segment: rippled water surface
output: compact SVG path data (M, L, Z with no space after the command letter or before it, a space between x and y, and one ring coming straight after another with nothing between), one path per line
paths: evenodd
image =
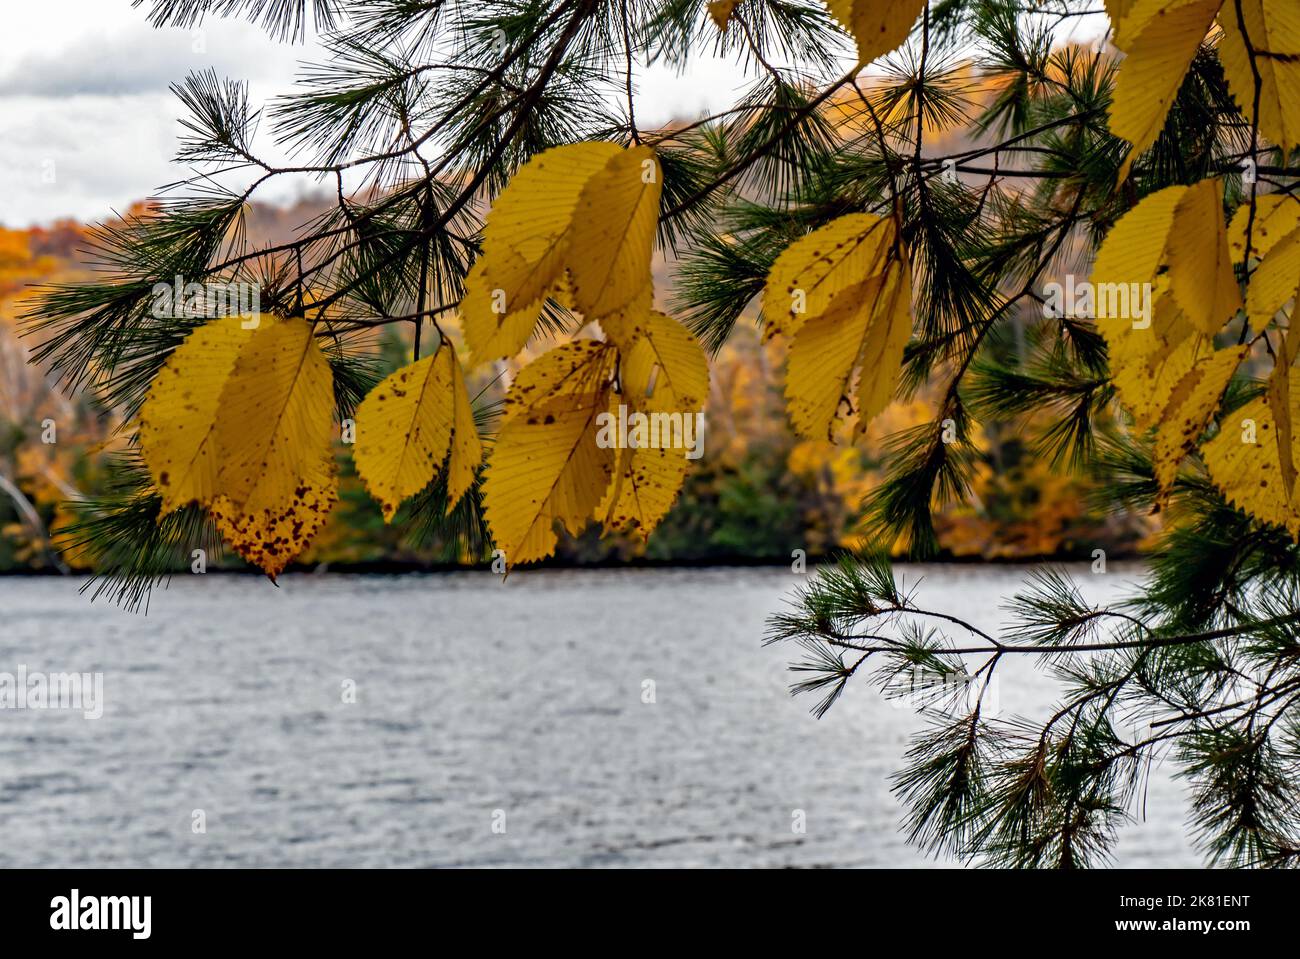
M788 650L759 646L765 620L800 579L784 569L542 571L512 575L504 587L491 573L398 576L288 575L279 590L254 577L184 577L156 595L146 617L79 597L72 579L0 579L0 670L103 671L105 708L99 721L62 711L0 709L0 866L889 866L935 864L904 842L888 780L920 719L863 687L851 689L821 722L786 694ZM1184 836L1184 787L1158 772L1152 776L1144 821L1127 828L1117 854L1118 865L1196 865L1199 861ZM909 582L924 576L919 597L988 629L998 626L998 602L1018 588L1024 569L974 566L905 569ZM1038 713L1051 704L1056 687L1023 660L1008 664L997 689L1001 710ZM1093 577L1082 571L1083 586L1096 599L1126 589L1135 572ZM195 809L205 812L206 834L191 831ZM645 680L654 680L655 703L641 702ZM806 815L806 833L791 830L796 809ZM342 702L346 681L355 682L356 703Z

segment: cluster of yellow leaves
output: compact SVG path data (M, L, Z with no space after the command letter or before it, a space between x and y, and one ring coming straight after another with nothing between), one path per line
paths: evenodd
M1135 157L1156 141L1169 109L1198 48L1217 20L1221 35L1219 51L1230 92L1247 119L1254 119L1257 71L1260 83L1258 127L1263 136L1287 152L1300 143L1300 6L1292 0L1240 0L1240 17L1236 0L1106 0L1115 44L1127 55L1117 75L1109 117L1109 130L1133 144L1119 177L1125 179Z
M610 528L648 535L672 505L686 474L685 417L692 436L708 392L708 363L698 343L680 324L652 309L651 257L659 210L661 172L651 148L582 143L546 151L522 168L493 205L486 222L482 255L471 270L461 308L464 337L476 363L514 356L532 338L544 300L551 297L600 325L608 339L582 338L556 348L522 369L510 389L483 489L486 515L497 545L511 565L546 557L556 546L555 520L576 534L593 518ZM333 402L331 373L308 322L298 318L257 323L231 316L198 327L168 359L140 412L139 443L167 513L193 502L204 505L235 550L274 577L309 543L337 498L331 431ZM354 457L358 473L390 523L403 501L445 477L449 511L475 482L484 455L462 369L448 340L434 353L399 369L378 384L357 408ZM629 411L655 427L622 442Z
M496 200L486 219L482 254L469 275L461 312L464 336L476 363L515 356L533 336L542 305L548 297L598 324L606 339L580 338L554 348L523 368L511 385L483 485L485 513L497 548L511 565L546 558L557 543L556 521L576 535L593 519L608 528L648 536L675 500L686 475L686 450L675 444L621 443L610 427L633 416L678 425L702 412L708 389L708 365L700 345L678 322L653 310L651 263L661 192L661 173L653 149L594 142L552 148L524 165Z
M910 265L894 218L852 213L839 218L790 245L773 264L766 281L764 296L765 339L780 335L789 340L785 390L790 419L798 434L809 439L832 438L839 414L856 410L858 435L891 400L899 378L903 354L912 329Z
M274 578L313 540L338 498L333 442L333 382L330 366L318 346L312 325L303 318L278 319L264 314L258 317L229 316L201 325L172 353L156 378L141 409L138 435L141 452L162 501L159 520L189 503L207 507L219 532L236 552ZM355 459L358 471L389 522L402 501L427 486L447 463L449 504L453 506L473 482L483 454L460 366L449 343L435 353L392 373L367 396L357 410Z
M301 318L277 319L264 315L259 318L232 316L212 321L194 330L169 358L152 385L140 412L139 437L140 449L162 499L160 518L192 502L208 508L221 534L241 556L262 568L273 579L307 544L324 521L338 496L332 447L333 389L331 369L316 343L311 324Z
M1109 346L1114 385L1138 427L1155 429L1154 474L1162 493L1172 486L1180 462L1213 423L1227 387L1250 350L1249 343L1216 349L1214 339L1243 308L1253 328L1265 334L1274 365L1264 395L1227 418L1201 451L1211 479L1231 502L1262 520L1283 526L1300 536L1300 504L1296 500L1298 450L1295 425L1300 392L1292 389L1292 372L1300 339L1278 323L1300 288L1300 204L1290 197L1266 196L1239 207L1230 224L1225 225L1221 206L1222 185L1214 179L1188 187L1169 187L1146 198L1116 223L1099 249L1092 276L1093 290L1131 288L1134 297L1142 284L1152 291L1150 315L1136 323L1130 314L1098 317L1097 323ZM1255 266L1244 304L1236 282L1234 264Z

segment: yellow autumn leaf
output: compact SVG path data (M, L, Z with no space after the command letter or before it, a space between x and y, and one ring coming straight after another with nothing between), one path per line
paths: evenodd
M1245 345L1213 352L1199 360L1180 380L1172 393L1158 425L1155 443L1154 470L1159 490L1168 490L1173 484L1179 464L1208 426L1233 375L1249 348Z
M554 527L557 520L575 534L585 526L610 482L616 450L599 447L596 441L598 415L609 410L610 391L596 393L554 398L537 404L525 414L504 425L497 436L483 484L485 513L495 543L511 566L544 558L553 552L558 539Z
M1155 192L1119 218L1101 243L1089 278L1096 324L1109 349L1112 367L1172 350L1191 329L1174 299L1169 276L1169 238L1180 203L1187 194L1187 187L1177 186ZM1145 301L1152 313L1146 319L1135 317L1134 299Z
M611 159L625 152L619 145L606 142L585 142L552 148L532 158L514 176L494 202L486 217L481 255L467 276L459 310L464 334L474 365L517 354L532 336L544 300L565 285L564 276L574 218L584 187Z
M697 340L677 321L648 307L648 303L601 320L602 329L619 350L619 380L625 405L618 411L621 416L630 409L633 415L680 417L680 435L671 434L685 442L687 428L694 439L702 425L695 415L706 403L709 381L708 361ZM686 450L663 440L661 432L659 445L646 444L617 450L613 479L594 515L609 530L628 532L646 539L669 510L684 481L688 465Z
M1250 220L1251 206L1249 201L1242 203L1235 212L1228 229L1228 242L1233 263L1246 263L1245 239L1248 224L1251 232L1251 258L1263 258L1274 245L1300 226L1300 200L1289 194L1267 194L1256 197L1254 222Z
M1188 188L1177 205L1167 247L1171 293L1184 314L1199 330L1213 336L1243 306L1229 251L1222 202L1222 183L1216 179L1205 179Z
M550 556L557 540L554 526L557 520L573 533L581 532L600 502L612 476L616 450L597 443L599 414L610 412L615 349L599 341L579 340L548 352L520 372L507 395L502 424L495 441L483 483L484 511L495 543L511 566Z
M450 451L447 466L448 476L447 491L447 512L451 511L474 482L483 456L483 449L461 365L451 345L447 344L438 354L438 361L447 365L452 385L453 406Z
M312 325L302 318L292 318L259 327L242 350L221 394L215 433L215 447L218 465L217 487L235 511L245 514L286 510L293 502L299 487L330 488L335 480L332 435L334 400L331 368L316 343Z
M881 217L870 214L847 214L792 243L781 253L769 271L764 290L763 305L765 341L775 335L794 336L808 319L824 314L839 294L864 283L883 271L894 246L896 231L893 217Z
M1129 39L1142 33L1153 19L1158 19L1167 15L1168 1L1157 3L1149 3L1144 0L1123 0L1117 23L1115 14L1110 12L1110 5L1107 4L1108 15L1112 21L1112 40L1117 36L1127 38L1122 42L1115 43L1119 49L1127 51Z
M843 291L826 312L805 322L790 347L787 361L785 391L791 421L799 435L809 439L830 438L838 411L848 400L855 374L860 371L856 393L858 420L856 430L859 434L890 401L901 373L902 356L911 332L910 270L905 258L890 265L861 286Z
M494 291L489 286L483 270L484 259L480 258L466 276L464 295L460 304L461 328L474 365L514 356L527 344L535 329L542 301L540 296L512 312L507 309L505 291Z
M632 533L645 540L669 511L684 482L688 467L688 461L683 450L662 446L617 450L613 479L594 515L608 530Z
M624 317L612 318L602 322L602 327L620 349L620 384L638 408L649 412L698 411L703 409L709 389L709 370L707 358L695 337L679 322L657 311L647 311L638 318Z
M1109 132L1130 142L1132 148L1121 166L1119 178L1123 182L1136 158L1154 142L1163 128L1166 116L1185 75L1223 0L1134 0L1121 27L1127 55L1120 65L1115 81L1109 115Z
M1112 370L1135 363L1151 364L1168 356L1191 337L1202 338L1193 325L1182 312L1170 291L1166 275L1153 285L1150 322L1132 319L1123 310L1115 311L1108 305L1106 315L1094 317L1094 323L1107 343Z
M333 387L330 367L316 344L312 326L300 317L276 322L260 322L243 343L220 391L209 445L217 465L210 510L220 533L242 557L260 566L273 580L307 545L325 521L336 499L335 465L332 451Z
M1260 76L1260 104L1259 129L1263 136L1287 153L1300 144L1300 5L1291 0L1240 0L1241 16L1239 21L1236 1L1226 0L1218 18L1223 34L1218 49L1230 92L1247 120L1252 120L1256 93L1255 72ZM1250 49L1256 51L1252 68ZM1246 30L1245 36L1240 32L1243 20Z
M1111 26L1111 40L1119 49L1124 49L1122 25L1133 5L1136 0L1104 0L1104 4Z
M333 399L332 374L315 341L311 325L299 318L277 322L273 317L232 317L212 320L192 333L159 373L142 408L140 436L142 453L163 497L163 513L192 501L208 506L219 532L240 555L275 578L304 548L325 521L336 498L335 469L331 445Z
M599 318L599 326L608 341L612 344L624 355L631 351L637 340L643 335L651 314L655 312L653 306L653 287L646 287L639 295L624 308Z
M391 522L402 502L428 486L441 471L450 443L454 413L452 369L439 358L452 352L444 348L395 371L378 383L357 408L354 458L357 470L371 496L380 503L385 522Z
M653 149L643 146L626 149L610 142L575 143L543 152L521 168L495 201L485 223L482 254L468 276L459 314L474 364L515 355L531 338L542 303L549 297L596 320L651 298L651 265L663 177Z
M1231 504L1263 522L1287 529L1293 537L1300 537L1300 515L1293 486L1288 486L1278 456L1276 424L1267 398L1259 398L1248 403L1224 418L1219 433L1202 447L1201 454L1213 483ZM1292 422L1300 421L1300 390L1290 397L1290 417ZM1296 460L1297 452L1292 445L1292 462Z
M926 0L826 0L826 5L834 18L851 33L855 40L860 64L867 64L899 47L907 38L926 4Z
M325 483L305 482L294 490L292 499L277 508L243 510L236 508L229 498L223 495L216 496L210 511L218 531L226 542L246 561L259 567L274 581L289 563L304 550L327 520L337 500L337 485L332 476Z
M1170 186L1148 195L1117 219L1099 246L1090 278L1094 286L1103 283L1131 284L1152 282L1166 262L1166 248L1179 204L1189 189L1183 186Z
M191 502L207 505L215 498L218 461L215 454L215 428L220 409L219 400L239 354L254 332L255 322L249 317L232 316L211 321L195 329L167 360L152 383L140 413L139 438L142 457L163 500L158 519ZM271 323L271 317L261 317L260 322Z
M719 30L725 30L728 22L740 0L711 0L706 4L709 15Z
M596 339L580 338L557 346L531 362L516 375L502 404L502 423L530 410L536 403L566 395L591 394L605 390L613 374L618 353L608 344Z
M1292 418L1293 369L1297 354L1300 350L1300 335L1293 335L1288 331L1279 333L1274 369L1269 378L1266 396L1276 428L1276 444L1278 460L1285 489L1294 492L1297 476L1296 461L1292 451L1295 438L1295 424Z
M1167 357L1195 331L1210 335L1218 331L1239 307L1239 298L1217 202L1218 188L1215 181L1205 181L1205 185L1168 187L1146 197L1117 220L1100 245L1090 277L1097 327L1107 342L1113 371ZM1150 316L1138 316L1135 300L1150 307ZM1122 394L1125 399L1140 404L1140 398ZM1205 233L1218 240L1207 243Z
M1247 312L1252 323L1261 328L1267 325L1284 305L1296 296L1300 280L1300 229L1297 229L1272 245L1251 276L1247 292Z
M563 269L569 253L569 235L582 194L589 181L624 150L616 144L605 142L584 142L552 148L536 156L518 170L493 203L485 221L481 261L484 281L489 292L499 291L510 314L539 301Z
M1121 402L1139 427L1145 429L1156 426L1160 421L1177 386L1201 358L1214 349L1207 339L1198 335L1187 337L1174 348L1162 351L1153 356L1142 353L1126 357L1121 353L1112 352L1111 362L1112 378Z
M652 148L641 145L614 155L584 186L575 211L569 249L566 257L574 306L589 319L599 319L627 307L652 284L651 262L660 204L662 173Z

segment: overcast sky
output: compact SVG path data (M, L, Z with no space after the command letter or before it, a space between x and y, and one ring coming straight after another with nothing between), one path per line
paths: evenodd
M0 43L0 225L17 227L50 222L63 216L94 221L154 193L159 186L183 177L186 170L170 162L177 143L179 106L167 87L194 69L215 68L219 74L249 81L252 102L259 104L289 89L299 61L317 58L315 44L279 44L268 39L258 28L240 20L209 19L199 31L151 28L146 21L148 6L133 8L129 0L1 0L5 37ZM658 68L639 77L637 122L647 125L728 107L746 78L738 68L724 62L701 59L686 78ZM286 203L312 187L308 181L280 184L273 182L257 196ZM257 145L270 159L279 155L264 135Z
M181 130L177 119L182 109L167 87L192 71L213 67L220 75L250 82L250 101L257 107L290 90L300 62L321 59L316 43L282 44L269 40L258 27L237 19L210 18L197 30L151 28L147 22L149 2L135 9L129 0L0 0L0 20L5 29L0 45L0 226L21 227L71 217L84 221L97 221L189 174L187 169L171 162ZM638 72L636 109L639 125L650 126L676 118L692 118L732 106L738 90L752 80L735 64L697 54L684 77L663 66ZM305 178L278 177L257 193L259 199L287 203L316 188ZM1104 17L1084 18L1068 30L1086 42L1105 28ZM284 159L264 127L254 147L269 161Z

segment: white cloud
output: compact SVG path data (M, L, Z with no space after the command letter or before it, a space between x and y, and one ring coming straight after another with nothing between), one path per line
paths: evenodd
M155 94L126 97L78 96L59 99L55 110L45 98L19 97L6 99L0 127L0 192L5 198L0 214L6 226L21 226L65 216L96 220L152 192L158 185L177 176L168 162L174 148L176 107L172 96Z
M190 171L171 163L181 131L177 119L183 110L167 88L193 71L212 68L223 76L250 81L250 100L256 108L289 89L300 62L318 57L317 44L283 44L269 39L259 27L238 19L209 18L198 31L150 27L146 20L149 4L133 9L130 0L43 0L39 3L4 3L6 37L0 46L0 221L13 228L69 216L95 221L155 193L161 185L186 177ZM746 78L735 63L701 56L684 77L660 66L641 73L637 80L637 119L644 127L714 111L730 105ZM257 193L259 199L288 203L312 185L279 177ZM263 125L255 146L271 163L286 159Z
M302 57L305 49L274 43L255 26L241 21L213 21L196 30L152 29L143 19L142 12L126 8L113 27L89 30L74 21L57 46L50 46L48 35L37 42L10 44L0 65L0 96L39 96L55 98L83 95L124 95L167 91L168 85L183 78L190 71L212 68L221 74L246 79L288 82L296 60ZM75 0L48 0L57 22L60 7L76 6Z
M177 119L183 110L167 89L193 71L214 68L219 75L250 81L253 98L265 98L288 88L299 61L314 54L314 46L278 44L253 25L239 20L210 19L200 30L154 29L146 21L147 8L132 8L129 0L45 0L38 4L5 4L6 38L0 49L0 223L23 226L69 216L92 221L155 193L159 186L186 176L188 171L171 163L181 131Z

